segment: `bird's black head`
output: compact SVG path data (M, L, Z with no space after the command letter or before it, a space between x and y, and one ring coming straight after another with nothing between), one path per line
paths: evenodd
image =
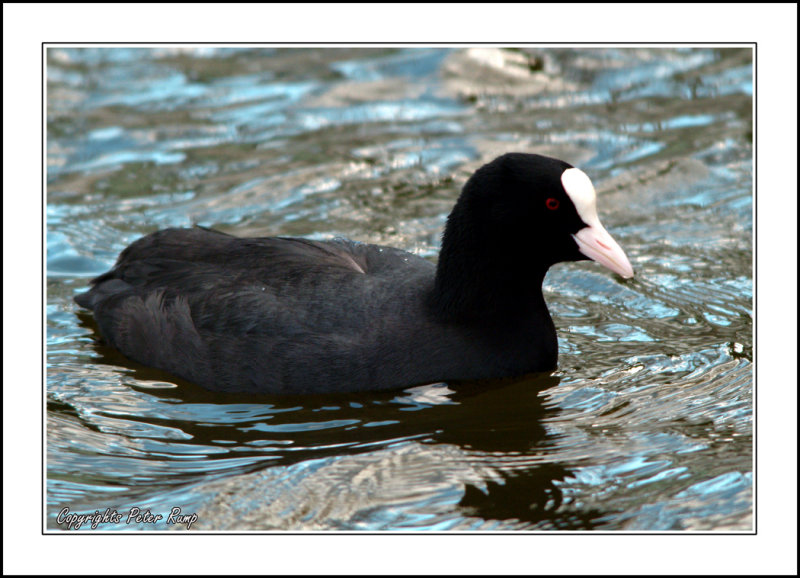
M508 153L479 168L466 183L457 203L449 217L444 234L438 269L437 286L444 291L444 283L454 283L460 276L463 282L489 276L494 284L520 290L533 284L541 282L548 268L557 262L593 259L624 277L632 277L633 271L623 251L602 226L596 213L596 193L588 176L580 170L561 160L534 154Z

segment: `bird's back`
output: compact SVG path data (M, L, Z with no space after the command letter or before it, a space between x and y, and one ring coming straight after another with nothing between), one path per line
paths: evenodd
M164 230L144 237L125 249L112 270L94 280L92 290L76 297L77 304L92 309L103 336L127 356L142 363L164 369L215 390L281 392L325 391L327 382L331 391L365 388L381 389L381 360L390 344L381 344L386 334L398 338L418 331L418 321L426 319L424 291L433 284L435 265L402 250L341 240L323 242L292 238L239 238L201 228Z

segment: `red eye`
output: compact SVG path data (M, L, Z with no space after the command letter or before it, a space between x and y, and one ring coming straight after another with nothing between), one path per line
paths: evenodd
M558 209L559 205L560 204L558 199L554 198L548 198L546 201L546 207L550 210L554 210Z

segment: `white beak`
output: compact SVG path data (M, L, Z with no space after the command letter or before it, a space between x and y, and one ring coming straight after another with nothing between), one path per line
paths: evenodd
M561 180L565 191L572 201L580 218L587 226L572 235L576 242L581 253L591 259L603 265L624 278L632 278L634 274L633 269L627 257L622 249L601 224L596 211L596 192L588 176L579 169L571 168L564 171Z
M572 235L576 242L581 253L627 279L634 277L634 271L625 253L617 243L598 221L590 226L585 227Z

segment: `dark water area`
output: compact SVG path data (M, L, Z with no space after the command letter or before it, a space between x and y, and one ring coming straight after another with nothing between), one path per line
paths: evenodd
M67 530L58 514L118 510L123 519L98 523L97 530L185 531L187 523L166 523L172 508L197 516L190 530L485 531L665 531L750 532L753 523L753 50L734 47L508 48L270 48L165 47L52 48L47 49L46 318L46 527ZM203 225L241 236L343 237L398 247L436 261L444 221L466 179L477 167L507 151L535 152L564 159L588 173L597 188L599 217L629 256L637 276L626 282L593 262L558 264L549 271L543 289L559 335L559 368L551 374L488 385L435 383L387 393L289 397L217 394L126 359L99 339L91 316L71 301L93 277L107 270L127 244L161 227ZM132 507L164 517L156 522L126 520Z

